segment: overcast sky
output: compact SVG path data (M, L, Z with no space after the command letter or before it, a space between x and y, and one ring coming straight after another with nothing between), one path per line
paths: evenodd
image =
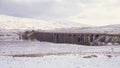
M40 19L49 20L65 20L78 22L86 24L94 25L98 25L115 24L120 24L120 0L0 0L0 14L10 15L12 16L23 17L27 17Z

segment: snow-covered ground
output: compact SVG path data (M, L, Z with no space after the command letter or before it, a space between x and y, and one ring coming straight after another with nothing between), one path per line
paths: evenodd
M27 55L31 54L35 54L39 55L38 54L42 55L53 54L78 54L82 55L87 54L104 54L102 55L110 54L119 55L120 50L120 46L118 45L112 45L110 44L106 46L87 46L72 44L59 44L46 42L32 41L0 41L0 55L22 55L27 54Z
M96 57L90 58L83 58L79 56L69 55L65 56L52 56L36 57L11 57L1 56L0 59L0 68L119 68L120 66L120 57L113 57L111 58L102 56L95 58Z
M118 45L111 45L111 44L104 46L87 46L72 44L59 44L46 42L32 41L0 41L0 68L119 68L120 66L120 46Z

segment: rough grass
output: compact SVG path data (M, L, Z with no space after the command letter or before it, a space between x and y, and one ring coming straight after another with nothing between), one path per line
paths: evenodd
M91 58L98 57L98 55L97 54L106 56L110 58L111 57L113 57L113 55L116 56L120 56L120 52L114 52L116 53L108 52L81 52L75 53L77 52L73 53L75 52L62 52L58 53L46 53L32 54L19 54L5 55L6 56L19 57L40 57L54 55L59 55L57 56L62 55L78 55L84 58Z
M73 53L66 52L64 53L50 53L38 54L20 54L8 55L6 56L18 57L40 57L52 55L66 55L71 54Z
M82 58L87 58L98 57L97 55L87 55L89 56L85 56Z

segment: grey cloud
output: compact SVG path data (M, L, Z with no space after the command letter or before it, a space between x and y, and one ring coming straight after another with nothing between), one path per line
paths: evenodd
M63 18L69 16L74 15L80 12L79 7L74 4L69 4L68 2L64 4L59 3L58 1L53 0L49 1L51 0L41 1L35 2L28 4L30 3L16 3L12 1L8 0L4 1L6 0L1 0L0 3L0 13L3 14L13 15L17 16L26 17L36 17L34 16L41 18Z
M93 6L93 7L95 6L100 2L97 0L98 1L94 0L63 0L60 2L57 0L33 0L33 1L29 3L28 1L26 4L25 0L22 1L24 2L13 2L16 0L0 0L0 14L4 14L16 16L25 17L32 17L46 19L58 19L65 18L70 16L74 16L79 14L83 12L86 7L89 8L91 7L89 6ZM86 6L84 7L82 7L81 4L83 4Z

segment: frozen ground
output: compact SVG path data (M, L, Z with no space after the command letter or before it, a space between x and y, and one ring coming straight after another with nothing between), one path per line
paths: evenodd
M26 55L31 54L38 54L42 55L51 54L82 54L80 55L84 54L83 55L88 53L89 54L94 54L92 53L97 54L114 54L119 55L120 50L120 46L118 45L109 45L111 44L104 46L85 46L73 44L58 44L46 42L32 41L0 41L0 55L17 55L17 54L21 55L28 54Z
M58 44L45 42L31 41L0 41L0 68L119 68L120 66L120 46L118 45L109 45L111 44L104 46L86 46L71 44Z
M32 58L34 57L7 57L1 56L0 59L0 68L119 68L120 66L120 57L114 57L110 58L108 57L104 57L100 56L102 57L92 58L83 58L79 56L67 55L69 56L52 56L36 57Z

